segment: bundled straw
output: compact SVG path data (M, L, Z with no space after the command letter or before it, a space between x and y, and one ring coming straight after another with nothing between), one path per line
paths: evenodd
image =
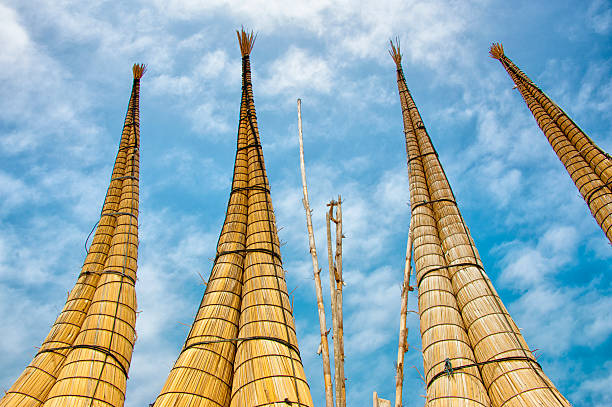
M429 205L420 205L421 202L428 202L432 200L423 160L415 157L435 156L435 152L431 146L424 150L417 141L417 132L421 135L426 134L416 107L406 86L401 64L397 64L397 78L403 114L407 153L409 158L409 174L412 215L411 221L415 268L416 272L425 377L429 385L427 389L427 407L453 405L452 403L463 403L467 406L489 406L489 400L479 372L475 367L458 373L452 380L432 380L434 376L444 371L447 359L456 365L470 364L476 361L453 291L446 260L443 253L433 210ZM399 60L399 46L391 50L394 61Z
M236 31L242 57L246 57L249 56L252 50L256 37L253 31L249 32L245 31L243 26L240 31Z
M254 41L254 35L243 31L237 33L243 57L243 87L234 174L226 216L217 247L217 256L197 315L184 346L156 402L154 407L207 406L270 406L289 403L296 406L313 406L300 359L290 303L281 262L279 245L257 126L250 75L250 62L248 57Z
M406 86L402 70L398 66L398 84L403 113L409 164L415 255L424 356L426 372L428 405L488 405L487 392L492 406L522 406L526 405L565 406L569 404L545 375L529 350L519 330L503 305L485 272L471 236L456 204L456 200L415 104ZM443 349L444 337L456 344ZM442 307L434 313L429 312L430 307Z
M135 278L137 231L129 226L137 223L137 183L138 173L137 166L139 81L135 80L119 148L99 222L79 277L64 307L36 356L0 402L0 406L33 406L61 404L68 399L92 397L119 405L123 403L126 376L133 342L127 345L113 333L85 339L93 318L99 318L95 324L111 329L115 325L117 335L134 338L133 325L135 314L124 310L119 303L115 303L117 287L107 281L128 278L129 282L119 282L123 298L128 290L123 284L132 285ZM126 270L126 277L119 277L116 273L124 273L123 262L120 268L111 271L110 266L122 260L126 255L130 258ZM87 364L101 368L99 375L89 376ZM99 382L106 380L114 390L112 394L105 392ZM121 374L115 375L110 365L119 363ZM94 395L90 390L95 388L100 390ZM119 214L129 211L135 216ZM130 236L127 243L124 236L127 232ZM135 307L135 298L128 303ZM116 313L108 312L116 306ZM102 361L97 364L89 359ZM106 359L114 360L107 365ZM128 326L122 321L130 321ZM105 372L111 370L110 377Z
M401 68L401 61L402 57L400 49L400 43L399 38L396 38L396 42L395 45L391 39L390 42L389 40L391 49L390 48L389 53L396 64L397 68Z
M134 80L135 79L141 79L147 69L146 65L142 64L134 64L132 69L133 71Z
M499 44L492 44L490 54L496 55L516 85L527 105L558 157L565 167L588 206L595 219L604 232L608 239L612 244L612 158L594 143L567 115L563 110L559 107L542 91L508 58L503 53L503 47Z
M492 43L489 54L490 54L490 57L496 59L500 60L505 56L504 53L503 45L500 43Z
M280 254L280 247L276 229L275 220L258 130L250 76L250 63L248 58L243 58L243 95L239 130L247 133L248 175L248 216L241 310L238 339L244 339L238 343L234 365L231 406L274 406L282 403L298 406L309 406L313 405L298 349L290 299L288 295ZM243 29L240 43L243 56L247 56L254 39L253 35L247 36ZM249 44L249 49L245 48L245 42ZM247 338L260 338L253 341Z

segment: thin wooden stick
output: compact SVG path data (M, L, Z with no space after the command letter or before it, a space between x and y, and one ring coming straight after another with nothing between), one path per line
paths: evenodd
M334 350L335 385L336 397L336 407L340 407L340 397L341 391L339 387L340 380L339 367L339 363L340 357L338 339L338 323L336 303L336 270L332 246L331 224L332 220L334 201L332 200L328 205L330 208L326 214L327 236L328 261L329 265L330 291L332 321L333 335L332 335Z
M312 259L319 320L320 328L320 344L322 356L325 391L326 407L333 407L333 389L332 385L328 343L325 314L320 275L321 270L319 267L312 222L311 210L309 204L308 194L305 170L303 141L301 111L301 100L297 98L298 126L298 131L300 158L300 163L303 191L303 205L306 213L306 217L309 240L310 251Z
M410 221L408 236L404 274L404 280L402 288L401 299L400 326L396 373L396 390L395 407L402 407L402 396L404 372L404 357L405 353L408 349L407 338L408 329L406 324L407 316L408 292L412 290L410 286L412 247L412 232L411 223Z
M338 399L340 400L339 407L346 407L346 388L344 370L344 352L343 329L343 288L344 284L342 272L342 241L343 237L342 228L342 219L341 198L339 194L336 206L336 217L335 221L336 229L336 247L335 260L336 266L335 270L336 282L336 307L338 331L337 330L339 353L340 357L338 363L338 368L340 380L339 392L336 393Z

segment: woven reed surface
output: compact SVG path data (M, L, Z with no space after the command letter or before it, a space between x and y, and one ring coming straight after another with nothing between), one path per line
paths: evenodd
M136 302L135 285L137 262L138 231L139 119L138 108L139 80L135 80L133 91L134 105L130 111L132 122L128 127L130 131L125 169L125 176L119 201L116 227L110 243L109 252L92 301L80 331L48 396L44 406L122 406L125 398L126 381L135 339Z
M258 131L251 82L250 61L248 55L243 57L243 100L247 109L241 109L240 130L247 133L248 155L248 214L242 300L238 338L262 336L287 342L297 349L298 345L290 302L280 256L280 250L271 198ZM313 404L299 354L286 344L267 339L239 341L235 359L231 406L274 406L288 401L294 406L312 406Z
M218 257L214 265L200 306L182 351L174 365L164 386L155 403L155 407L202 406L229 406L230 402L236 342L224 342L194 345L198 342L233 339L237 337L241 303L244 255L246 240L247 214L247 189L248 184L247 161L247 134L242 122L238 133L237 148L232 186L225 219L217 246ZM246 99L243 91L243 101L241 107L241 116L246 115ZM236 253L221 254L230 251L240 251Z
M217 257L201 304L184 347L155 403L155 407L251 406L286 405L285 398L295 405L313 406L299 354L290 347L298 347L293 318L280 258L280 252L273 211L258 132L252 91L249 55L255 37L242 31L238 36L243 59L243 85L234 176L226 216L217 247ZM214 343L200 343L208 341L221 341Z
M436 228L443 255L447 262L452 288L476 361L483 364L480 369L484 384L487 389L492 407L533 405L550 406L569 405L536 363L523 338L501 301L484 270L470 233L459 211L453 194L433 146L409 93L399 93L408 99L404 109L408 108L410 116L418 129L415 133L407 133L409 153L418 151L409 145L417 143L419 155L409 156L411 169L420 161L424 170L420 177L425 179L430 199L429 203L423 205L411 198L413 213L425 205L431 208L435 222L430 228ZM506 357L522 358L527 360L494 361ZM453 381L450 377L442 376L435 381ZM417 252L415 239L415 263L418 256ZM448 391L455 391L449 382ZM458 364L452 363L456 369ZM412 176L410 182L415 182Z
M503 53L503 49L500 45L496 44L502 50L495 53L490 54L500 61L516 85L527 105L558 157L565 167L588 206L596 221L601 227L608 239L612 244L612 167L612 161L573 121L508 58Z
M412 213L414 256L416 275L418 283L418 297L425 378L428 384L436 374L444 371L446 357L455 366L471 364L476 361L453 291L448 271L444 268L447 264L442 251L434 214L429 205L415 205L431 200L423 163L419 158L410 161L409 168L411 207L415 208ZM489 406L490 402L479 371L476 367L458 371L450 381L445 377L434 380L427 390L426 406ZM413 101L406 86L400 66L398 65L398 86L402 107L408 157L418 157L434 150L421 150L417 142L417 132L425 131L416 127L417 123L422 123Z
M11 406L36 407L41 405L47 398L51 389L55 384L61 369L64 365L71 346L74 344L89 311L110 249L117 222L117 216L109 215L120 211L120 201L125 180L121 177L126 176L126 161L128 157L128 150L133 138L132 113L138 110L138 85L134 83L117 155L110 182L102 209L101 216L79 276L75 285L68 295L67 301L34 359L12 386L0 402L0 406L5 407Z

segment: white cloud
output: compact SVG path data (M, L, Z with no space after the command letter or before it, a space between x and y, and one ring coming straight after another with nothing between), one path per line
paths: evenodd
M585 380L580 383L577 390L572 395L575 400L582 400L589 405L595 407L605 407L612 404L612 362L606 361L603 366L603 370L602 374L596 376Z
M588 22L587 26L593 29L597 33L603 35L609 33L612 28L612 9L607 2L600 0L593 0L588 8L587 15Z
M556 356L562 355L574 346L597 347L612 336L612 323L608 317L608 310L612 305L612 297L595 284L566 286L558 281L558 277L578 263L576 257L580 244L581 236L575 228L564 226L551 228L535 243L517 243L515 247L506 251L500 282L504 286L520 290L522 294L509 305L510 311L518 325L528 334L526 339L532 348L538 348L545 354ZM590 270L591 273L596 274L597 270Z
M304 94L313 92L328 93L332 88L333 74L328 62L322 58L312 55L309 51L293 46L292 45L283 56L271 63L268 74L261 87L262 91L269 95L286 94L293 100Z

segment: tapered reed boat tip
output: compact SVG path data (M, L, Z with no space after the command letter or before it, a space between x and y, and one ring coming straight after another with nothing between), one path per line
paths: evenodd
M240 30L236 30L237 35L242 56L243 57L249 56L255 42L256 36L253 31L249 32L242 26Z
M500 60L504 57L504 51L502 43L492 43L489 53L492 58Z
M134 64L133 67L133 73L134 79L139 79L143 76L147 69L146 65L144 64Z
M389 51L389 53L398 67L398 69L401 65L401 59L400 42L399 37L396 37L395 40L395 45L393 41L394 40L390 40L390 44L391 48Z

